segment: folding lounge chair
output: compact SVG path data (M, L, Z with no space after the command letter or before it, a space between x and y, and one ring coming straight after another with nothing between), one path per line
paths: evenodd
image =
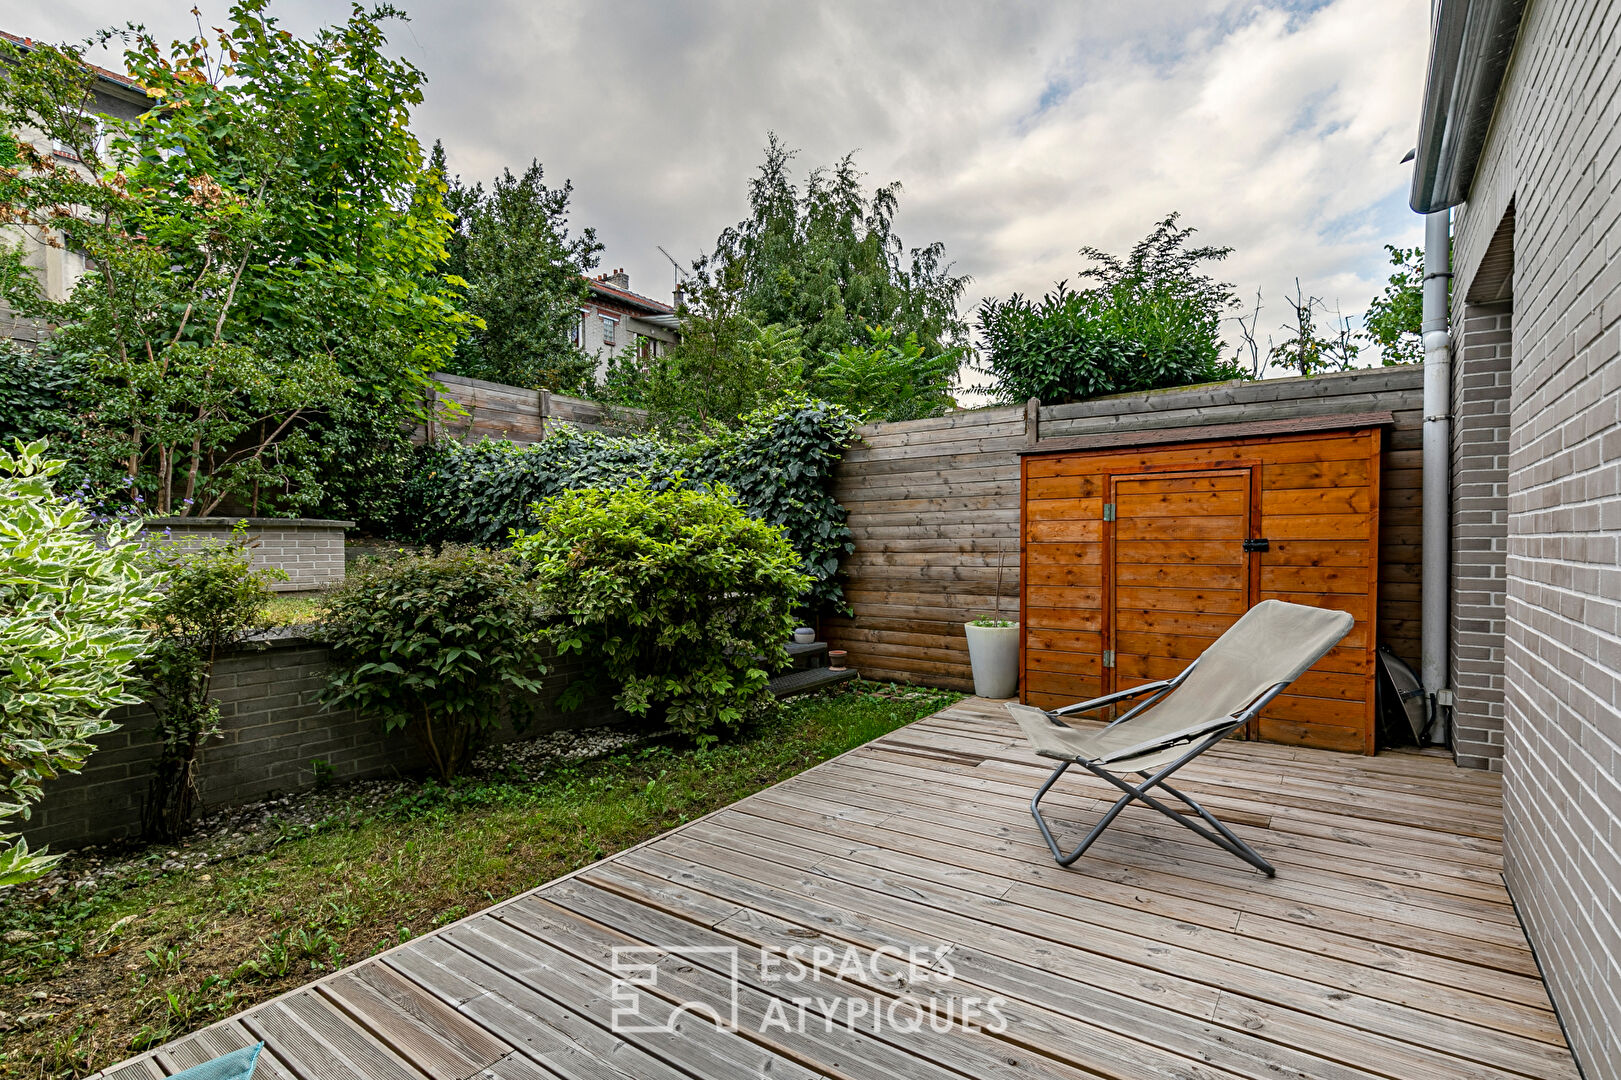
M1256 604L1187 668L1173 678L1143 685L1051 711L1010 703L1006 706L1038 754L1062 761L1031 800L1033 818L1060 866L1073 864L1132 801L1141 801L1272 877L1276 869L1199 804L1164 781L1173 773L1256 716L1269 702L1343 639L1355 621L1348 613L1270 600ZM1125 792L1069 854L1062 852L1039 808L1040 801L1072 764L1080 766ZM1147 695L1146 699L1103 729L1081 730L1067 725L1058 717L1085 713ZM1177 798L1208 825L1207 829L1149 793L1155 787ZM1123 777L1142 776L1135 785Z

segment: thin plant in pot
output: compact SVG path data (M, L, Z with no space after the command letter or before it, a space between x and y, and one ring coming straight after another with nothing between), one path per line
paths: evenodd
M1003 618L1002 601L1005 579L1005 546L998 546L998 570L994 615L977 617L965 624L965 629L976 695L991 698L1007 698L1016 695L1018 687L1018 659L1019 625L1017 621Z

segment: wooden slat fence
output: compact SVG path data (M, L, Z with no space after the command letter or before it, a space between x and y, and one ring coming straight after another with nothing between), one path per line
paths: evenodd
M1016 618L1018 590L1019 451L1028 445L1028 423L1023 406L960 411L942 418L865 426L861 444L847 453L837 475L836 495L847 508L857 547L844 566L854 617L824 619L823 637L850 652L850 661L868 678L972 689L963 622L998 610L998 561L1003 561L1000 611ZM1422 370L1413 366L1156 391L1040 409L1036 427L1040 439L1382 411L1392 412L1395 423L1385 431L1381 492L1379 640L1416 665L1419 649Z
M415 436L419 442L431 435L445 435L471 443L483 438L506 439L523 445L540 441L560 424L581 430L616 431L646 418L642 410L607 407L599 403L543 390L527 389L439 372L433 376L442 388L436 398L457 404L460 414L435 421L431 433L419 427Z

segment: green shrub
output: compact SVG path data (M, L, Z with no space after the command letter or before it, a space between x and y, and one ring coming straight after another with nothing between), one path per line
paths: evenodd
M29 816L28 805L40 798L42 781L79 770L93 749L92 739L117 727L105 718L111 707L138 701L129 691L133 667L148 643L140 620L157 593L154 582L143 574L137 539L138 523L115 524L98 540L97 529L83 507L54 495L50 479L64 463L44 458L46 443L17 444L16 454L0 449L0 823ZM30 851L14 834L0 834L0 886L12 885L41 874L55 859Z
M445 438L426 447L407 487L407 510L393 532L407 542L493 544L505 543L512 531L533 528L532 505L568 489L615 485L634 477L646 477L656 486L692 465L682 449L647 436L614 436L564 427L536 444L524 446L505 440L486 439L470 445Z
M833 473L845 448L854 441L855 418L843 407L819 401L787 400L748 415L736 429L693 443L674 443L650 435L614 436L565 429L530 447L488 440L469 446L446 440L425 449L406 496L409 511L396 526L396 534L419 540L493 544L534 527L533 505L569 489L616 486L640 478L657 492L683 479L686 487L728 486L749 514L784 529L813 583L804 600L813 609L846 610L837 577L840 560L854 548L844 509L831 494Z
M787 664L785 645L795 625L794 606L811 583L780 528L748 516L726 488L654 490L646 481L635 480L615 489L565 491L537 507L540 530L516 540L516 549L535 565L539 596L554 620L547 633L560 654L578 653L593 680L617 689L614 701L628 713L658 717L678 732L704 737L737 724L749 709L767 697L770 672ZM588 685L579 681L565 690L564 705L575 704Z
M157 542L149 558L164 582L164 593L148 612L153 641L150 653L140 666L161 747L142 812L143 833L148 839L169 840L186 831L198 807L197 754L206 740L221 737L220 704L210 695L214 665L225 651L242 646L270 628L263 614L272 597L271 582L285 579L285 573L272 569L253 570L243 522L230 540L209 540L179 544Z
M384 533L399 513L401 493L416 462L409 432L412 420L404 410L387 402L351 396L338 400L304 430L305 444L318 461L320 481L299 493L310 517L357 521L361 533Z
M543 625L529 573L512 553L449 544L437 555L406 555L390 560L364 560L350 570L343 586L328 595L326 615L316 634L332 648L332 673L322 699L331 707L351 707L380 716L387 731L407 729L420 741L438 777L450 780L473 754L480 737L498 725L507 713L512 690L538 692L542 674Z
M1123 257L1086 246L1080 253L1094 263L1081 276L1096 283L1086 290L1071 293L1062 282L1037 304L1015 294L1005 301L986 299L978 314L983 361L1002 400L1021 402L1033 396L1053 405L1092 397L1248 377L1248 372L1224 354L1221 323L1237 303L1231 287L1204 274L1202 264L1227 258L1230 247L1188 247L1195 229L1179 226L1177 213L1162 220Z
M1222 357L1220 338L1204 324L1206 313L1199 303L1170 290L1098 289L1072 293L1061 283L1036 304L1015 293L1007 301L986 300L978 314L985 362L994 379L999 398L1014 402L1034 397L1056 405L1095 397L1244 377L1246 373Z
M823 364L813 372L812 382L822 396L845 405L870 422L907 420L943 415L956 404L950 393L966 350L954 346L932 355L927 354L914 330L897 342L894 330L881 326L867 328L869 343L823 352Z

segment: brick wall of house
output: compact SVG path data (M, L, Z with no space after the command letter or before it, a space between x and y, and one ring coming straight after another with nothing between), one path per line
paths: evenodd
M23 265L33 271L46 298L57 301L65 300L86 269L84 254L72 246L45 242L39 229L0 224L0 245L17 248ZM146 107L146 98L133 88L114 86L98 79L92 90L91 113L126 120L135 119ZM48 326L43 321L18 317L4 301L0 301L0 336L30 348L49 335ZM87 176L87 171L73 155L54 151L51 141L37 128L25 127L8 133L29 143L60 166Z
M1507 212L1513 213L1512 321L1504 669L1505 874L1579 1060L1589 1077L1621 1075L1621 627L1621 245L1621 66L1617 62L1621 0L1543 0L1528 6L1479 167L1456 227L1454 298L1466 297Z
M213 691L220 702L225 736L206 745L200 757L200 789L209 810L245 804L311 787L316 781L315 760L327 762L336 780L364 779L424 769L427 761L411 735L383 733L380 722L348 710L324 710L315 698L328 670L327 649L304 638L290 637L274 641L268 649L225 656L217 665ZM50 843L54 850L133 837L139 833L141 808L157 749L149 710L137 706L115 712L120 729L100 739L83 772L46 783L44 798L21 829L31 846ZM525 722L520 730L502 729L497 741L533 736L547 731L612 722L616 717L610 702L600 699L565 715L554 708L555 698L578 669L572 662L550 671L542 694L520 706Z
M1451 581L1451 684L1457 697L1453 716L1455 757L1461 765L1500 771L1502 764L1504 707L1503 660L1505 621L1511 310L1507 303L1467 305L1456 328L1453 411Z

